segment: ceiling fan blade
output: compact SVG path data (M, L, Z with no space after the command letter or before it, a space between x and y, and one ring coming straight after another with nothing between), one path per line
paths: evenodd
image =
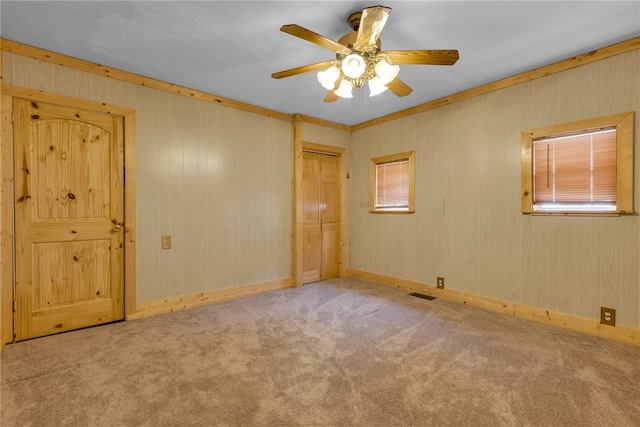
M339 96L335 94L335 93L332 89L330 92L329 90L324 100L324 102L327 103L334 102L338 100L339 98Z
M337 53L338 52L351 53L351 49L339 43L305 28L295 24L290 24L286 25L283 25L280 30L291 35L298 37Z
M335 82L333 90L330 90L327 94L323 102L328 102L326 103L337 101L340 97L334 92L338 90L338 89L344 78L344 77L341 73L339 77Z
M400 65L404 64L427 65L453 65L459 58L458 50L394 50L381 52L387 55L393 64Z
M278 72L272 74L272 78L277 79L283 78L304 73L314 71L321 70L330 67L336 60L328 60L321 62L307 65L291 69Z
M396 78L390 82L387 86L391 92L400 97L403 97L408 95L414 90L403 82Z
M376 46L380 34L388 18L391 8L380 6L376 6L374 7L366 8L363 10L354 47L356 47L360 50L365 47L370 46Z

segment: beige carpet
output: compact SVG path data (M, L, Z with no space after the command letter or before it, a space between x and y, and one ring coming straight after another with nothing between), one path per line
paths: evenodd
M7 346L1 358L1 426L486 426L640 426L640 347L613 342L444 300L423 300L396 289L351 278L332 280L158 316L66 333Z

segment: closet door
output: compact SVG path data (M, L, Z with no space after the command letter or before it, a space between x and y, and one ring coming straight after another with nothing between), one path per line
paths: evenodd
M339 189L338 160L336 156L307 152L303 152L303 183L302 187L303 209L303 222L302 226L303 238L303 262L302 283L308 283L338 276L339 208Z

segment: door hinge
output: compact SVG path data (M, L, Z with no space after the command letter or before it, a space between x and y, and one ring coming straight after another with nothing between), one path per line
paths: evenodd
M11 119L11 123L14 124L15 124L15 113L16 112L12 111Z
M13 311L14 313L17 312L17 302L15 299L13 302Z

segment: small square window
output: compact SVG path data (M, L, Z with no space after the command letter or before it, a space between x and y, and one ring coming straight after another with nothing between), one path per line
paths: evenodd
M412 213L415 211L414 204L414 151L374 158L371 159L370 168L370 212L375 213Z
M573 213L621 213L633 211L633 113L626 113L618 115L526 131L522 135L522 174L523 180L522 211L526 213L566 214Z

